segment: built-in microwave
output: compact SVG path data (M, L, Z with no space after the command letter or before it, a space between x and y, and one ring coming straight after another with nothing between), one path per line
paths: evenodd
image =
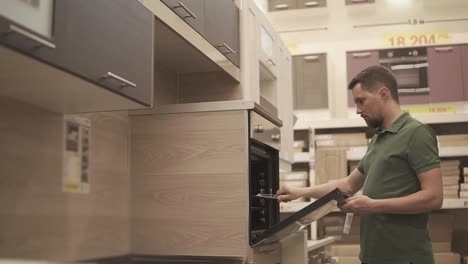
M380 65L387 67L393 72L397 80L398 86L398 93L402 95L411 95L430 94L430 88L428 84L428 68L429 66L427 58L427 48L423 47L411 48L391 49L379 50L379 61Z

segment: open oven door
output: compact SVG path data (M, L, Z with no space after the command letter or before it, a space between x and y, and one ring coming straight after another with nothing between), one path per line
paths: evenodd
M263 233L257 235L251 239L251 246L256 248L267 247L276 243L277 243L302 230L308 225L324 216L333 210L337 208L337 204L350 195L337 188L325 195L306 207L263 232Z

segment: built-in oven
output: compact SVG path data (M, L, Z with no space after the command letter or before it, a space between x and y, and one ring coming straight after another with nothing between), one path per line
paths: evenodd
M255 111L249 111L249 118L249 218L249 242L252 247L262 247L274 244L303 229L311 223L336 208L336 201L342 200L345 195L341 191L337 189L322 197L296 213L281 221L280 220L280 207L275 195L279 187L279 153L281 140L280 127Z
M430 88L428 85L428 72L427 47L419 47L417 48L409 48L391 49L379 50L379 61L380 65L387 67L393 72L397 80L398 86L398 93L404 95L409 95L430 94Z

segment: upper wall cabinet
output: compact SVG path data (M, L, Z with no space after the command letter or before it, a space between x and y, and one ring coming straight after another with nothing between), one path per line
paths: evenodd
M345 4L348 5L362 4L371 3L375 3L375 0L345 0Z
M55 40L57 48L56 64L88 80L147 105L151 105L152 94L153 58L153 15L136 1L120 0L80 1L70 0L58 0L56 4Z
M232 62L239 67L240 63L240 58L239 25L239 10L232 0L205 0L205 31L206 39L222 53Z
M4 1L0 2L0 31L2 35L0 40L2 44L13 48L35 58L45 61L50 61L54 53L56 46L53 36L53 18L54 2L50 0L39 2Z
M268 8L270 12L277 11L295 9L302 9L311 8L326 7L327 5L327 0L269 0L269 6Z
M293 95L294 109L313 109L328 108L328 100L327 69L326 54L307 54L309 55L293 56L293 62L294 76Z
M134 109L152 105L153 95L153 15L137 1L117 0L104 0L96 2L66 0L54 1L1 1L0 6L0 81L9 89L1 89L0 94L18 99L58 112L68 113ZM24 78L26 71L28 78Z
M165 4L171 9L180 17L185 21L193 28L198 32L204 36L205 30L205 0L160 0Z
M370 66L379 64L379 56L378 51L358 51L354 52L347 52L347 77L348 83L360 72L366 68ZM348 106L352 107L356 105L353 100L351 91L348 89Z
M462 68L461 57L462 55L461 46L440 46L438 47L429 47L427 53L429 67L428 68L428 78L430 91L431 102L438 102L463 101L463 91Z
M464 100L467 101L468 101L468 45L463 45L461 46L462 58L462 74L464 90Z
M232 0L160 0L187 23L198 32L219 51L223 54L234 64L238 67L240 66L239 21L239 10Z

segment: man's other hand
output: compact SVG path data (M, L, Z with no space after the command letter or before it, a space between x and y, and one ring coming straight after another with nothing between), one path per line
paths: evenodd
M374 213L375 201L367 196L363 195L356 195L345 199L344 203L342 203L339 207L342 211L348 213L363 214Z

